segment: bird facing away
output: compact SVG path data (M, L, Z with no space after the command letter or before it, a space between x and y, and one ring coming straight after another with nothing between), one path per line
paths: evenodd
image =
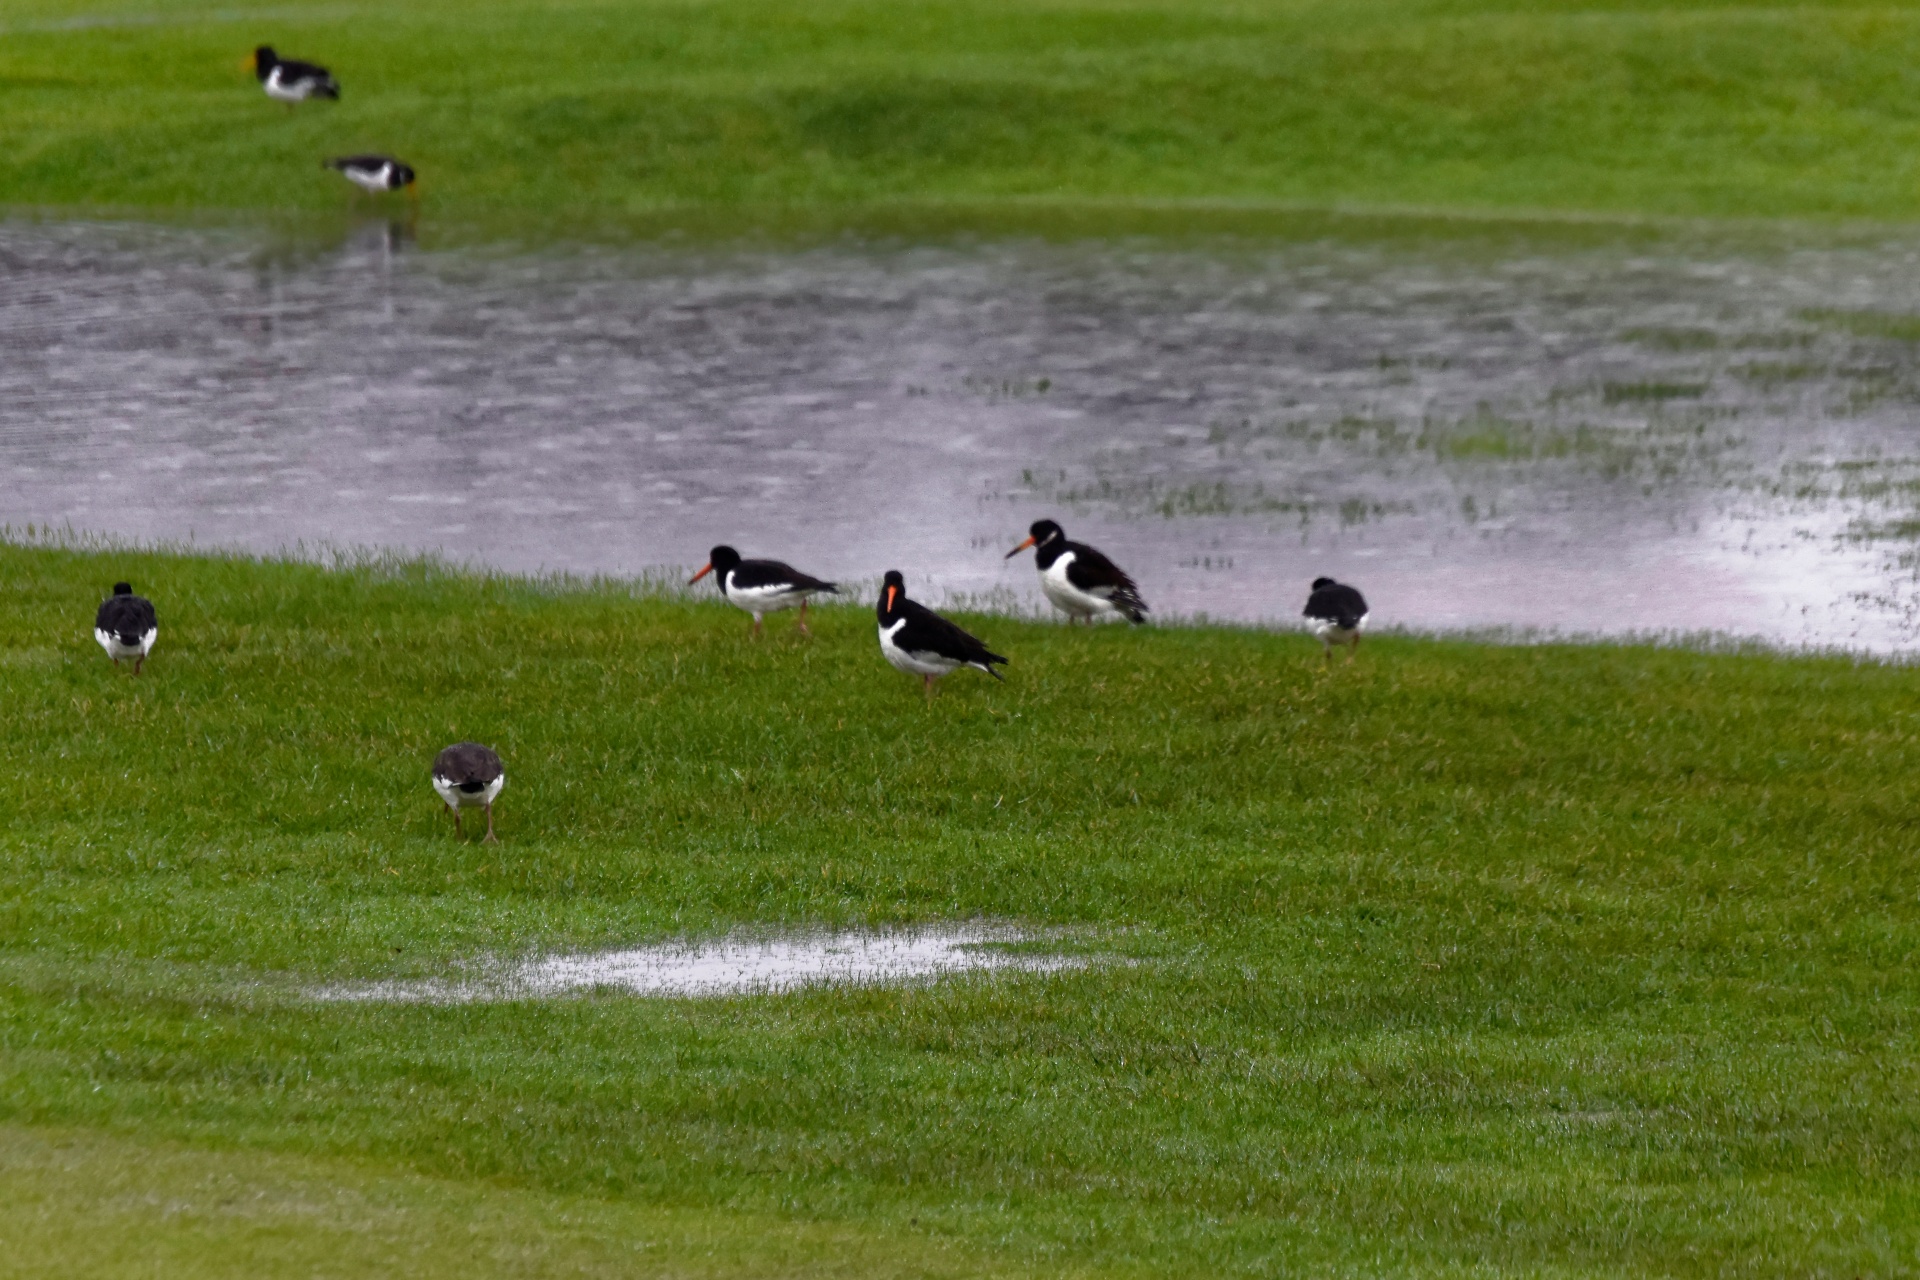
M322 167L335 170L360 189L371 194L379 194L404 189L412 190L416 180L416 172L412 167L390 156L369 154L333 158L322 160Z
M765 614L798 606L797 630L803 635L810 634L806 624L806 611L810 597L820 592L837 593L837 584L821 580L800 572L780 560L743 559L733 547L722 545L711 549L708 563L688 581L691 586L711 572L726 599L754 617L750 635L760 635Z
M133 594L130 583L120 582L113 585L113 594L100 604L96 617L95 638L117 667L122 658L132 658L134 675L139 676L145 657L149 654L157 636L157 621L154 606L148 599Z
M1357 589L1328 577L1313 580L1310 596L1303 612L1314 632L1323 642L1325 659L1330 663L1335 644L1349 645L1348 662L1353 660L1369 615L1368 604Z
M338 84L325 68L309 63L279 58L270 46L263 45L256 48L253 57L255 74L267 96L290 106L311 98L337 100L340 95Z
M1003 679L992 664L1006 664L1008 659L989 650L985 643L939 615L906 597L903 575L895 569L886 573L877 607L879 643L884 658L899 671L921 675L926 696L931 699L936 679L964 667L973 667L997 679Z
M457 836L462 836L461 809L481 806L486 811L487 829L483 842L496 842L491 805L504 786L504 770L499 756L491 749L478 743L462 742L445 748L435 759L432 771L432 786L454 816Z
M1043 592L1055 607L1067 614L1070 625L1076 618L1090 622L1097 616L1119 615L1136 624L1144 623L1148 607L1141 598L1136 583L1101 552L1089 546L1068 540L1059 524L1045 519L1032 523L1028 538L1007 554L1007 560L1033 546Z

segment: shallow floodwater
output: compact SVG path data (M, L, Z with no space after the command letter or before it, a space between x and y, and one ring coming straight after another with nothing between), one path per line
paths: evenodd
M529 252L418 249L401 229L375 222L331 243L298 245L240 232L0 223L0 521L269 551L316 542L429 550L502 568L624 574L697 566L717 541L856 583L900 567L917 595L1018 607L1038 602L1030 558L1002 561L1032 519L1049 514L1132 570L1158 615L1290 621L1319 573L1360 584L1380 625L1592 632L1711 631L1781 642L1908 652L1920 644L1914 537L1920 534L1920 241L1736 248L1667 240L1561 247L1438 240L1004 241L716 248L671 243Z
M481 965L464 978L382 982L322 989L314 994L324 1001L442 1003L550 998L582 991L615 990L643 996L716 997L789 992L817 986L867 986L924 982L968 972L1009 971L1035 973L1085 967L1087 957L1005 949L1011 944L1033 941L1029 935L1008 927L976 924L889 931L730 936L695 942L678 942L590 954L540 957L509 964Z

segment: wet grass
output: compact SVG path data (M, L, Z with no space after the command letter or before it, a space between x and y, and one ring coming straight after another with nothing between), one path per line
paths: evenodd
M1159 204L1689 215L1911 218L1920 208L1920 134L1907 77L1920 56L1920 12L1905 3L1875 8L1561 0L1522 8L1476 0L1383 0L1250 5L1231 0L940 1L621 0L553 6L530 0L411 0L376 8L303 0L252 13L208 0L17 0L0 19L0 198L14 206L164 210L331 210L349 203L344 185L317 168L318 156L362 149L394 150L420 168L428 219L529 215L615 219L673 210L857 209L904 203L981 209L1045 203L1069 210ZM341 103L290 112L265 100L237 63L260 40L333 66L345 87Z
M1920 342L1920 316L1868 311L1850 311L1827 309L1808 309L1800 312L1800 317L1809 322L1861 337L1891 340L1905 343Z
M1645 402L1658 402L1677 399L1696 399L1705 395L1709 388L1707 383L1684 383L1659 381L1624 382L1605 383L1601 389L1602 400L1608 404L1621 404Z
M1920 969L1920 765L1911 670L1839 659L1609 645L1510 647L1383 636L1328 673L1309 638L1218 627L1080 630L998 617L969 620L1014 660L1005 685L956 676L931 707L877 656L865 607L822 611L811 643L778 624L756 645L729 608L607 584L530 583L393 563L351 569L0 545L0 1170L6 1272L169 1275L381 1272L489 1274L1902 1275L1920 1247ZM1073 926L1140 964L914 988L689 1003L614 997L457 1008L314 1005L296 994L314 980L440 973L463 956L635 942L746 925L966 919ZM425 783L433 750L462 735L495 743L509 763L498 847L454 842ZM93 602L120 575L157 598L163 631L147 676L114 673L88 637Z

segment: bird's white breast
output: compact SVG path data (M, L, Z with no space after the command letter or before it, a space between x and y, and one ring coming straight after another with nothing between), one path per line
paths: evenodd
M1042 591L1055 606L1065 612L1084 617L1115 611L1114 606L1104 595L1096 595L1073 584L1067 576L1067 569L1076 556L1074 552L1064 552L1040 573Z
M912 653L898 646L893 637L906 626L907 620L903 618L891 625L881 624L879 628L879 641L883 654L891 665L900 671L912 674L941 676L956 670L962 663L935 653Z
M301 102L311 96L313 86L312 82L305 80L288 81L283 78L281 67L275 66L270 71L264 83L265 90L269 97L282 102Z
M111 657L118 658L144 657L149 654L157 636L157 626L143 633L137 645L129 646L122 643L117 635L97 627L95 633L96 640Z
M378 193L389 189L389 178L392 168L391 164L383 164L376 171L350 167L342 171L347 178L359 187L370 192Z
M738 607L757 616L790 608L805 600L808 593L783 585L744 587L733 585L733 571L729 571L723 586L727 599Z
M1321 618L1311 619L1311 629L1317 637L1327 640L1343 640L1348 639L1364 630L1371 614L1363 614L1357 622L1356 626L1350 629L1340 626L1335 620Z
M449 779L436 775L432 779L434 790L447 804L457 807L480 807L491 804L503 788L505 778L503 773L479 793L466 793Z

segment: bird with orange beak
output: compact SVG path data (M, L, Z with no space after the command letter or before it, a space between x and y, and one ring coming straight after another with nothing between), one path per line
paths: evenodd
M783 562L763 559L743 559L733 547L722 545L711 548L708 562L689 581L690 586L712 573L725 598L754 617L750 635L761 635L765 614L798 607L797 631L803 635L810 634L806 622L807 605L811 597L819 593L837 593L837 584L821 580L800 572Z
M1042 591L1056 608L1067 614L1070 625L1075 619L1091 622L1098 617L1120 615L1137 624L1145 622L1148 610L1134 581L1102 553L1088 545L1067 540L1061 525L1045 519L1032 523L1028 537L1005 556L1009 559L1030 547L1035 549Z
M315 98L338 100L340 93L339 85L326 68L311 63L280 58L271 46L258 46L249 62L266 96L289 106Z
M906 597L903 575L895 569L885 575L878 605L879 643L884 658L899 671L922 676L925 694L930 701L936 679L967 666L999 679L1003 679L992 664L1008 664L1008 658L991 652L985 643L929 609Z

